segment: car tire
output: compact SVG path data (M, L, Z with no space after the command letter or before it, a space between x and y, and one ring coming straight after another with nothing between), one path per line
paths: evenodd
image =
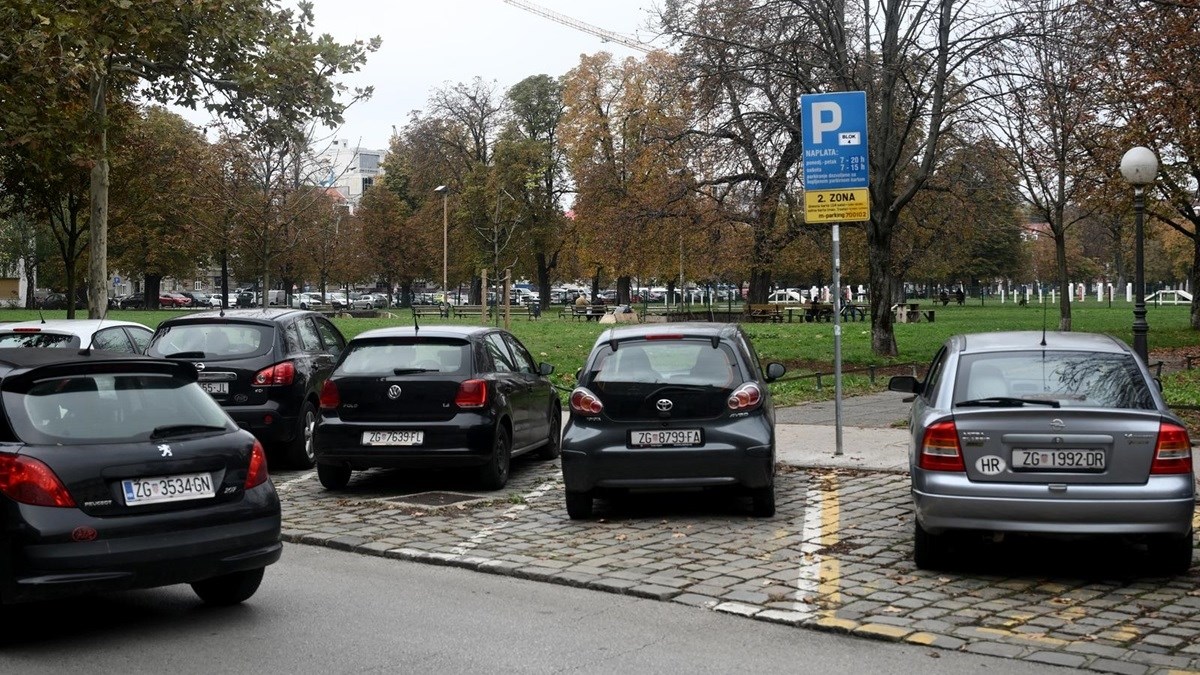
M314 439L314 430L316 422L316 410L311 401L305 401L297 418L295 434L291 442L287 444L285 460L288 465L296 469L309 469L315 464Z
M934 535L925 530L914 517L914 563L918 569L927 570L935 570L940 569L946 564L946 535Z
M352 472L351 468L343 465L327 464L318 464L317 469L318 477L321 484L325 489L332 491L337 491L346 488L350 479Z
M561 453L561 441L562 437L561 420L561 412L558 402L554 400L550 416L550 426L548 442L539 451L538 456L540 459L549 461L560 457Z
M505 427L498 425L494 435L493 448L486 464L481 467L479 475L479 481L482 488L491 491L502 489L507 483L511 467L511 442L509 434Z
M1186 574L1192 566L1194 549L1193 538L1193 532L1189 531L1187 535L1183 537L1164 535L1151 540L1148 545L1151 563L1163 573L1172 576Z
M570 519L575 520L581 520L590 519L593 514L594 500L591 492L578 492L566 491L565 497L567 512Z
M262 580L264 573L264 568L258 568L219 576L192 583L191 587L204 604L215 606L228 606L238 604L250 598L257 590Z
M776 510L775 492L773 484L767 486L754 489L751 495L753 504L752 509L752 516L759 518L769 518L774 517Z

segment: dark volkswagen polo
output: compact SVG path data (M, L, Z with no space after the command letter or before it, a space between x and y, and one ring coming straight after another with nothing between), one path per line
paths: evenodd
M100 591L190 583L202 600L211 604L234 604L249 598L258 588L265 567L280 558L280 502L269 479L263 447L196 385L196 370L191 364L110 352L67 350L0 349L0 519L0 601L11 603Z
M610 328L599 336L570 396L570 417L564 431L562 457L568 516L575 518L591 517L594 497L620 490L730 487L750 492L755 516L769 517L775 514L774 480L775 452L774 412L766 383L785 374L783 364L770 363L764 373L748 338L735 324L677 323Z
M188 361L200 370L199 383L241 425L266 444L275 463L305 469L313 465L312 433L316 421L319 391L346 343L343 335L329 320L317 312L289 309L246 309L199 312L161 322L147 350L148 355Z
M549 363L536 364L526 348L509 332L482 326L446 326L423 328L390 328L367 331L354 338L321 393L321 418L316 430L315 445L318 474L323 486L334 490L346 487L353 471L371 468L474 467L482 487L491 490L501 489L508 480L511 457L535 451L548 460L559 456L561 403L548 377L554 370Z

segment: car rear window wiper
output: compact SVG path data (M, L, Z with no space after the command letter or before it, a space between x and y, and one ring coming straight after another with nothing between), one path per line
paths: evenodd
M156 439L171 436L210 431L224 431L226 427L222 426L195 424L176 424L157 427L150 434L150 439Z
M987 397L958 402L954 407L1005 407L1009 406L1020 407L1026 404L1045 405L1053 408L1057 408L1061 407L1059 401L1055 400L1028 398L1006 397Z
M418 373L435 372L439 372L439 369L424 368L418 367L410 367L406 368L396 368L392 370L395 375L413 374Z

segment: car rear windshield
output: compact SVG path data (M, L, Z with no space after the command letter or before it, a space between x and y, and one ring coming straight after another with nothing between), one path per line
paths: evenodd
M79 445L93 443L126 442L151 440L156 429L196 426L197 431L226 432L236 428L220 406L194 382L165 374L111 374L105 373L36 380L24 390L3 391L4 407L14 433L24 443L39 445Z
M1062 407L1101 407L1131 409L1155 409L1155 403L1148 384L1130 354L1077 351L1040 351L1028 351L963 355L956 378L954 400L956 404L963 401L992 398L1020 398L1055 401Z
M171 358L237 359L263 355L273 347L275 331L272 326L260 324L234 323L183 323L160 328L147 351L148 355Z
M644 341L622 341L615 353L608 344L600 345L588 380L598 383L610 382L697 385L728 387L741 380L735 358L729 346L722 343L715 347L710 339L656 339Z
M471 372L470 345L466 340L451 338L404 337L381 340L350 341L348 352L334 375L359 376L391 375L409 371L465 375Z
M73 335L38 332L9 332L0 334L0 348L81 348L81 342L78 336Z

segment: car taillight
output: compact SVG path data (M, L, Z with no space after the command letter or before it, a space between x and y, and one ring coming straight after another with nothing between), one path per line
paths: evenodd
M603 405L599 399L591 392L587 388L579 387L572 391L569 400L569 404L572 411L579 414L590 415L599 414L603 409Z
M322 410L332 410L340 407L340 395L336 384L330 380L326 380L322 387L319 398L319 403Z
M253 384L257 386L268 385L292 385L295 375L295 365L290 361L282 361L259 371L254 377Z
M731 410L748 410L758 407L761 403L763 398L761 389L755 383L746 383L733 392L728 399L727 404Z
M1192 459L1190 449L1190 440L1186 429L1176 424L1162 422L1160 426L1154 456L1150 470L1150 474L1192 474Z
M39 506L62 507L74 507L75 503L57 476L47 465L33 458L18 455L2 454L0 458L0 492L17 502Z
M268 472L266 456L262 444L256 439L254 442L250 458L249 466L244 484L244 489L250 489L259 485L267 481L268 477Z
M931 425L927 428L922 441L922 445L918 459L918 465L920 469L939 471L966 471L958 439L956 424L952 421L943 421Z
M461 382L455 399L455 403L458 407L472 409L484 407L487 401L487 386L486 381L479 379L472 379Z

